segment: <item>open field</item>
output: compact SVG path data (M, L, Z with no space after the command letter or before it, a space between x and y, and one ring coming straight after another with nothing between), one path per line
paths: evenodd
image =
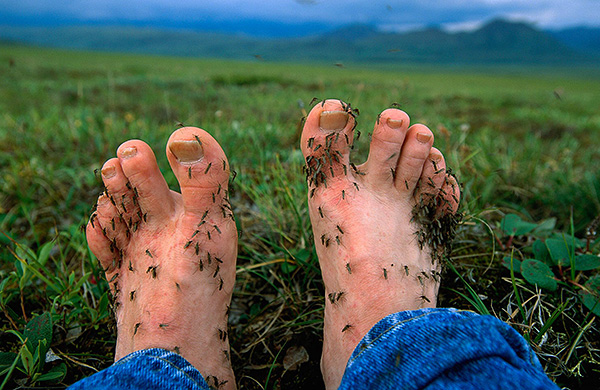
M201 60L60 51L4 45L0 49L0 354L0 388L64 386L111 364L115 331L108 304L108 286L87 245L82 229L103 186L94 172L128 138L144 139L157 153L158 162L172 189L178 188L164 155L166 140L179 123L205 128L221 143L237 173L231 200L241 234L236 288L230 321L232 359L239 386L248 389L321 389L319 363L322 322L323 288L310 229L299 142L301 119L312 98L340 98L360 109L359 128L363 133L353 154L355 162L365 161L371 128L379 112L395 101L416 121L428 125L436 135L435 143L463 184L463 220L440 290L440 306L487 311L512 325L531 342L549 375L559 384L574 389L600 380L600 307L582 305L584 293L597 281L598 267L574 267L575 254L599 254L600 240L585 231L600 212L600 73L587 69L515 68L509 69L442 68L410 66L372 70L363 68ZM538 256L534 242L551 238L566 241L571 263L549 264L559 287L541 289L501 264L506 255L517 261ZM25 367L19 362L30 350L34 362L36 351L18 338L29 321L37 317L51 320L52 327L38 325L57 359ZM284 371L282 360L291 346L304 346L311 358L296 371ZM535 225L511 235L506 216L512 213Z

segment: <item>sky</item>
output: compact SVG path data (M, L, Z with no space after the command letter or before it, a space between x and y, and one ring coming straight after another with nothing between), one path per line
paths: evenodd
M437 26L450 30L473 29L490 20L499 17L511 20L530 22L543 29L558 29L578 25L600 27L600 0L365 0L132 0L0 0L0 25L112 24L127 24L215 30L219 29L256 35L306 35L353 23L366 23L387 31L403 31L424 27Z

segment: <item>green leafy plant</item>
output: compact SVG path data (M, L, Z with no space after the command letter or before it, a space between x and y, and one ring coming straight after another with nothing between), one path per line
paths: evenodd
M547 220L540 223L524 222L520 217L514 214L506 214L500 224L500 229L508 239L503 247L507 249L512 245L516 237L528 234L541 236L546 238L537 238L529 248L529 253L522 251L528 256L521 260L508 255L503 258L502 264L513 272L519 273L529 283L550 292L558 291L559 287L577 289L581 303L593 313L600 316L600 275L595 271L600 269L600 258L597 254L589 253L589 242L585 246L583 241L575 238L573 231L569 234L553 231L555 220ZM581 279L588 281L581 285Z
M50 312L44 312L43 314L33 318L28 322L22 332L11 330L7 331L19 338L21 345L18 353L12 352L4 352L0 353L0 377L4 376L3 382L0 386L0 390L7 384L15 369L25 375L24 383L31 385L37 382L50 382L59 381L66 375L66 367L64 362L54 366L48 370L45 370L46 357L49 350L52 339L52 322Z

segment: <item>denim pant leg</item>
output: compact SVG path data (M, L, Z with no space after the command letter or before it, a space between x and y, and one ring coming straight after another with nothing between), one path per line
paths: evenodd
M208 385L198 370L178 354L162 349L155 348L134 352L124 357L106 369L79 381L68 388L70 390L89 389L110 390L131 389L129 390L166 389L209 390Z
M546 375L539 361L526 341L512 328L495 317L451 309L423 309L421 310L400 312L387 316L376 324L361 341L353 352L347 365L339 389L495 389L559 389Z

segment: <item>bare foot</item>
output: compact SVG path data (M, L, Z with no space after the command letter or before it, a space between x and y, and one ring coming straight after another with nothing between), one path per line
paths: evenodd
M179 353L201 372L211 387L233 390L236 386L230 362L230 352L227 330L228 310L233 290L237 252L237 233L228 199L229 166L226 156L217 142L205 130L187 127L174 131L167 144L168 160L180 184L181 194L170 190L158 168L153 152L147 144L138 140L127 141L119 147L116 158L108 160L101 169L106 192L98 198L97 209L87 226L87 238L90 247L104 268L113 293L117 327L116 361L134 351L150 348L162 348Z
M379 320L395 312L435 306L439 284L439 259L454 232L455 223L453 219L458 206L459 190L455 179L446 173L444 158L439 150L432 148L434 134L424 125L409 126L409 116L399 109L389 109L380 114L373 132L368 161L358 167L349 161L349 152L353 141L355 122L354 113L350 107L338 100L327 100L315 106L307 118L302 136L301 147L307 163L306 172L309 185L309 209L317 250L326 290L324 329L324 343L321 366L327 389L338 388L350 355L361 339Z

